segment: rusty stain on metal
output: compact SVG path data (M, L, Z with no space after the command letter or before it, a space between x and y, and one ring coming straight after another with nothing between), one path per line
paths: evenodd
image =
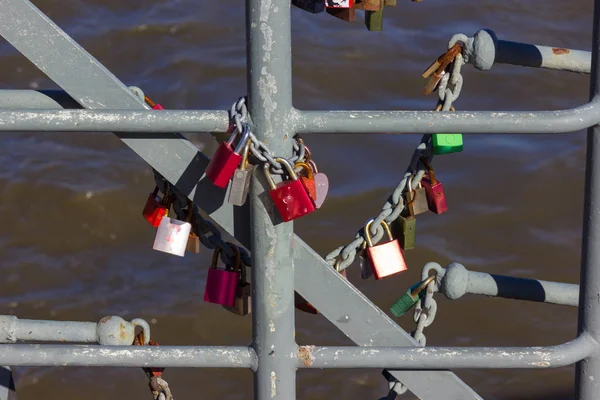
M121 322L119 327L120 333L120 337L123 342L127 337L127 334L125 325L122 323Z
M315 347L314 345L308 345L306 346L300 346L298 350L298 357L303 363L305 367L310 367L315 359L312 353Z
M553 47L552 49L552 53L555 55L562 55L569 54L571 50L564 48Z

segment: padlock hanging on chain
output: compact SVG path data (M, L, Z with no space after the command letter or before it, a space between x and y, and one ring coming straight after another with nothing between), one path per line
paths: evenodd
M270 187L269 194L283 221L287 222L305 215L311 212L315 211L315 205L308 193L307 189L294 171L288 160L281 158L276 158L276 161L282 165L286 171L290 179L276 184L275 183L269 171L270 165L268 162L264 164L263 169L265 176Z
M247 281L246 266L242 263L239 268L240 274L239 281L236 290L234 305L230 307L223 305L225 309L237 315L243 316L247 315L251 313L251 284Z
M410 287L404 295L391 306L390 311L395 317L399 317L403 315L411 309L419 300L423 295L429 284L435 280L436 275L431 275L426 279Z
M205 291L204 296L204 301L230 307L234 306L240 278L240 270L241 259L239 249L231 243L226 243L234 251L234 260L232 265L228 266L224 269L217 269L218 260L222 249L216 247L213 254L212 263L207 274Z
M153 245L153 249L159 251L182 257L184 257L192 227L190 222L180 220L164 216L161 220L157 230ZM193 212L193 206L188 208L188 217L191 221L191 215Z
M228 198L228 202L236 206L241 206L245 204L248 194L250 182L256 165L249 164L248 160L251 147L253 146L252 141L248 140L244 147L242 160L238 168L234 172Z
M408 189L405 193L406 208L408 209L408 215L414 216L428 211L429 209L426 191L420 181L417 188L415 189L412 188L412 184L413 176L409 176L407 185Z
M389 227L387 223L383 220L381 223L388 238L389 242L373 245L370 228L374 220L373 218L366 223L364 230L364 235L366 242L366 247L365 251L367 255L376 280L382 279L407 270L408 269L399 244L398 240L393 238Z
M327 196L329 188L329 184L328 177L323 173L319 171L317 166L315 162L312 158L312 154L309 148L305 144L305 161L310 167L313 173L313 177L315 184L315 196L314 200L315 206L318 210L322 206Z
M145 205L142 212L144 219L154 227L158 227L163 217L167 216L172 202L172 197L169 192L169 186L167 183L166 188L166 192L161 199L158 195L159 189L157 185L153 192L149 194Z
M236 170L242 161L243 157L241 153L250 137L250 131L247 123L243 123L243 133L238 133L237 126L228 141L221 143L211 159L205 171L207 177L218 187L225 188L234 174ZM233 145L234 141L238 135L241 135L237 145L234 150Z
M307 192L313 201L315 203L317 198L316 187L316 183L314 178L314 174L312 168L305 162L296 162L294 165L294 170L300 167L301 171L298 174L299 178L302 182Z
M436 179L433 168L427 158L421 156L420 160L424 165L428 172L423 177L422 184L426 191L428 206L429 210L437 214L441 214L447 211L448 208L442 183Z

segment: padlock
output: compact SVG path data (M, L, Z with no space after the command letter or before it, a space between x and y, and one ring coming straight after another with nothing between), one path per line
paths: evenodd
M235 171L233 176L228 199L228 202L236 206L242 206L246 201L253 172L256 166L248 163L249 154L252 144L251 140L248 140L244 148L242 161L238 168Z
M411 309L419 300L425 294L425 290L429 284L436 278L436 275L432 275L425 280L414 285L410 287L404 295L391 306L390 311L395 317L399 317L403 315Z
M251 313L251 284L247 282L246 271L246 266L242 264L240 267L240 277L236 291L235 300L233 307L226 306L222 306L227 310L233 313L238 315L243 316L247 315Z
M292 5L293 5L301 9L309 12L314 14L323 12L325 9L325 0L292 0Z
M221 142L221 143L211 159L205 171L207 177L217 186L221 188L225 188L235 172L237 168L242 161L243 157L240 153L242 152L250 136L248 124L244 124L243 131L237 145L234 150L232 146L235 139L239 133L236 128L227 142Z
M354 0L325 0L325 4L326 8L352 8L354 5Z
M165 110L163 106L159 104L155 103L147 96L145 96L145 100L147 104L151 106L152 110Z
M382 0L356 0L354 6L354 8L358 10L373 11L377 11L381 9L382 7Z
M295 291L295 308L301 311L312 314L319 314L319 311L310 303L303 297ZM339 273L346 279L347 279L347 275L346 270L345 268L344 270Z
M200 240L196 233L196 225L195 220L196 216L194 212L195 206L192 202L188 200L188 207L187 211L186 222L189 222L191 224L191 228L190 232L186 246L186 251L197 254L200 253Z
M190 222L174 219L164 216L161 220L157 230L153 246L153 249L159 251L183 257L185 253L189 237L191 230L191 226Z
M422 184L426 191L429 210L437 214L441 214L447 211L448 208L442 183L436 179L433 168L427 159L421 156L421 161L428 170L427 174L423 176Z
M454 153L463 151L463 141L462 134L456 133L441 133L437 134L432 134L432 151L434 155L440 155ZM443 107L442 102L436 107L436 111L441 111ZM450 111L455 111L454 106L451 106Z
M240 253L238 247L230 243L227 243L234 252L234 261L232 266L225 269L217 269L217 265L221 250L218 246L214 251L211 266L208 271L204 296L204 301L229 307L233 307L235 304L237 289L239 285L240 275Z
M367 246L365 250L368 256L369 262L376 280L382 279L407 270L407 266L400 247L398 240L393 238L388 224L382 220L382 225L388 237L389 241L378 245L373 245L370 230L371 225L374 219L370 219L365 226L364 233Z
M317 198L316 189L316 184L312 168L305 162L298 162L294 164L294 170L301 167L301 172L297 173L310 197L315 203Z
M328 177L323 173L318 171L318 167L312 158L312 155L309 148L305 144L305 151L306 163L310 166L312 170L315 183L316 193L316 199L314 199L315 205L317 209L321 207L327 196L329 188L329 184Z
M414 216L425 212L429 210L429 209L426 191L424 187L423 188L420 181L417 189L413 190L412 187L412 181L413 177L412 176L408 178L408 190L405 194L406 206L408 209L410 215Z
M376 7L375 10L365 10L365 25L369 31L383 31L383 14L384 8L382 4L382 0L371 0L371 5L377 5L377 9Z
M169 211L171 202L171 197L168 190L169 186L167 184L167 190L162 199L160 199L158 195L159 189L157 185L153 192L149 194L148 198L143 210L142 214L145 220L153 226L158 227L161 221L164 216L168 216Z
M263 170L270 187L269 193L284 222L287 222L305 215L311 212L315 211L315 205L305 188L302 182L298 177L289 163L286 159L276 158L276 161L280 163L286 170L290 180L284 180L276 185L269 171L270 166L269 162L264 164Z
M400 245L401 249L406 250L414 249L416 242L416 219L414 216L406 215L407 216L401 215L392 223L391 229L394 237L398 238Z

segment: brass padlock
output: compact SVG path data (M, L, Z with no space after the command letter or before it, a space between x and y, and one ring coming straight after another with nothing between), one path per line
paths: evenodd
M427 198L427 194L425 189L419 181L417 189L412 190L412 175L408 180L408 189L405 193L406 206L410 215L412 216L420 214L429 211L429 207Z
M188 208L187 212L186 221L191 224L191 228L190 232L186 246L186 251L197 254L200 253L200 240L196 233L196 225L194 209L195 206L193 202L188 201Z

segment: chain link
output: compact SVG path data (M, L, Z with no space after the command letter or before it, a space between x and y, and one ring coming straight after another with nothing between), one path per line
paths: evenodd
M264 143L257 139L257 137L250 131L250 139L254 145L251 148L252 155L257 159L263 163L268 162L271 166L271 173L281 175L286 173L281 164L275 160L276 157ZM231 124L230 131L233 131L232 127L239 132L243 132L243 124L248 123L248 112L246 104L246 97L240 97L232 106L230 110L230 118ZM296 162L305 160L305 152L304 145L301 141L295 140L293 144L294 155L287 160L293 165Z

